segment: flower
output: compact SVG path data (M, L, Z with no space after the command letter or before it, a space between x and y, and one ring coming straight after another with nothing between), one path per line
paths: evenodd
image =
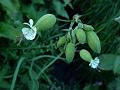
M36 33L37 33L37 29L34 25L33 27L33 23L34 23L32 19L31 20L30 18L29 23L22 23L29 26L29 28L22 28L22 32L24 36L27 40L31 40L35 39Z
M99 58L97 56L93 61L92 59L89 65L90 67L95 69L96 68L98 67L99 63Z

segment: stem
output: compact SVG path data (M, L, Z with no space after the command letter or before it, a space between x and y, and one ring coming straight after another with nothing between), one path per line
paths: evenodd
M42 58L56 58L56 56L48 55L42 55L40 56L39 56L29 60L30 61L35 61ZM58 58L58 59L65 60L65 58L59 57Z
M57 18L58 21L67 22L73 22L75 20L65 20Z
M61 53L54 59L45 67L39 72L36 78L36 80L38 80L41 74L49 67L58 59L60 58L60 57L63 53L64 52Z
M10 89L10 90L14 90L15 84L19 70L22 63L24 59L25 58L21 58L18 62L18 64L16 68L13 76L12 83Z

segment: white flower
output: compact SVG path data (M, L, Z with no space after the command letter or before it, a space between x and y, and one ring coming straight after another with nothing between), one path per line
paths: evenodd
M99 63L99 58L97 56L93 61L92 59L89 65L90 67L95 69L96 68L98 67Z
M29 26L31 28L24 28L23 27L22 32L24 36L27 40L31 40L35 39L36 33L37 33L37 29L34 25L33 27L33 23L34 23L32 19L31 20L30 18L29 23L22 23Z

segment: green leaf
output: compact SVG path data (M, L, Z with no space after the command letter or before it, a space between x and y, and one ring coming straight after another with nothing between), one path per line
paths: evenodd
M7 74L9 66L8 68L8 65L4 65L4 67L1 71L0 69L0 79L1 79Z
M116 80L111 81L108 85L108 89L106 90L120 90L120 76L116 78L114 79Z
M101 69L106 70L113 70L115 61L117 56L113 54L104 54L100 56L100 65L99 65Z
M14 19L17 15L19 7L19 3L18 0L15 1L14 3L10 0L0 0L0 3L3 7L6 12L7 12L8 16L14 20Z
M116 58L113 70L115 74L119 74L120 76L120 56L116 56L118 57Z
M95 86L91 85L93 84L89 84L87 85L82 89L85 90L99 90L98 87L98 86L93 85Z
M66 5L67 5L73 9L73 7L71 3L72 0L63 0L66 7Z
M10 86L10 85L7 81L3 80L0 80L0 90L2 88L6 89L4 90L9 90ZM2 89L2 90L3 90L4 89Z
M14 90L16 81L17 79L18 73L20 69L20 67L24 59L23 56L18 62L16 69L15 69L12 81L10 88L10 90Z
M35 5L36 3L39 4L45 4L44 1L45 0L32 0L32 1Z
M19 36L20 36L20 31L19 31L12 26L12 25L5 23L0 23L0 37L2 37L14 40Z
M120 77L119 77L117 78L116 79L116 90L120 90Z
M32 71L32 66L29 71L30 79L31 77L31 82L29 86L29 89L32 90L39 90L39 85L37 80L35 80L35 78L37 75L37 74L33 69Z
M53 0L53 6L54 4L53 8L54 7L57 14L68 19L69 17L67 12L64 7L64 3L63 5L59 0Z
M23 4L23 10L22 8L23 11L21 12L25 13L28 18L32 18L34 21L36 18L36 12L34 7L32 6L34 5L24 6Z
M120 24L120 16L114 19L114 20Z

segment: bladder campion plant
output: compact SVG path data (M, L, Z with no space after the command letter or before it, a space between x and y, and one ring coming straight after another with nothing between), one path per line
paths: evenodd
M92 50L96 53L100 53L101 52L101 48L100 41L97 35L94 31L95 30L91 25L83 24L80 19L80 16L79 15L75 15L73 18L73 20L70 20L70 27L68 28L68 32L64 35L66 36L59 37L59 39L57 43L57 48L59 48L63 47L64 53L65 51L66 61L67 63L71 63L72 62L74 58L77 44L83 44L88 43L88 44L91 49ZM27 40L31 40L35 39L37 32L41 32L53 27L55 25L56 21L56 17L52 14L47 14L43 16L42 16L37 22L34 26L33 23L34 23L32 19L29 20L29 23L22 23L29 26L29 28L24 28L23 27L22 32L24 36ZM90 63L89 66L92 68L97 68L99 65L99 59L97 56L94 60L91 55L88 50L83 49L81 50L80 50L79 54L82 59ZM76 22L77 24L77 25L74 29L73 26Z
M91 25L83 24L80 19L79 17L80 17L79 15L75 15L71 21L70 28L69 26L68 31L66 35L59 38L58 43L57 41L57 46L58 48L63 47L66 57L66 61L67 63L71 63L73 61L76 49L75 46L77 46L79 44L83 44L88 43L88 44L90 48L91 49L96 53L100 53L101 51L101 46L100 41L97 35L94 31L95 30ZM90 52L84 49L80 50L79 54L82 59L90 63L89 64L90 67L95 69L98 68L99 64L99 62L100 62L98 57L97 56L94 60L92 57L90 53L88 53ZM74 29L73 26L76 22L77 24L77 25Z

